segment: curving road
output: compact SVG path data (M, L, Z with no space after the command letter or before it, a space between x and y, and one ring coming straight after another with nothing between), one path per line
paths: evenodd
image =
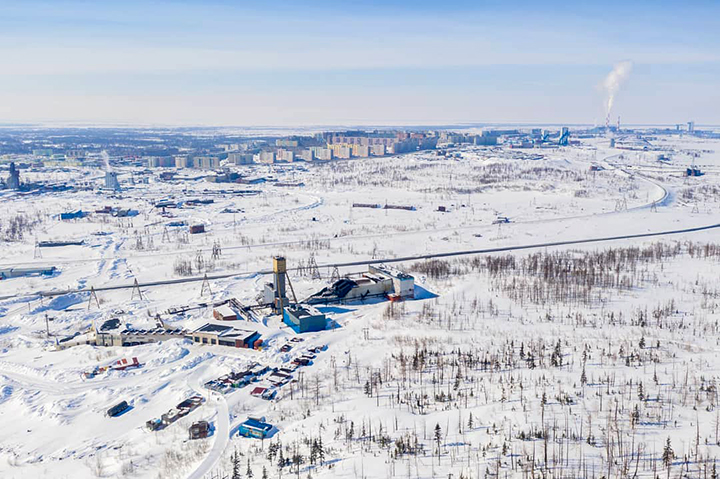
M209 394L217 399L217 412L215 421L214 442L212 448L204 460L193 472L188 475L188 479L201 479L208 473L209 473L221 458L229 442L230 438L229 408L226 400L222 394L212 392Z

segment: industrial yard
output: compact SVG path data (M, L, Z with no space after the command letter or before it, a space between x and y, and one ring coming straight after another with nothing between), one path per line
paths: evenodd
M0 191L0 371L0 476L5 477L227 478L239 463L244 477L279 477L292 474L308 477L652 477L666 473L708 478L720 453L718 430L718 215L720 204L720 140L715 132L648 128L552 129L544 133L514 127L494 136L472 128L455 132L424 132L402 140L414 150L325 160L238 164L230 159L162 167L97 150L84 164L14 168L27 157L18 157L0 176L11 178ZM675 458L661 460L670 440Z

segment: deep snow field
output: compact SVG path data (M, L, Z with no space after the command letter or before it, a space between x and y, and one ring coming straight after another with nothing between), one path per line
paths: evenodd
M100 190L104 172L95 170L52 171L51 177L96 186L86 191L29 196L0 190L0 268L37 265L58 267L55 276L0 280L0 478L196 478L232 477L233 455L244 478L250 469L254 477L613 477L710 477L720 450L720 415L717 378L720 373L720 247L714 230L395 264L416 278L416 299L397 303L378 301L322 307L338 328L299 336L266 311L240 327L257 329L265 343L260 351L201 345L178 339L127 348L82 345L56 351L55 342L114 317L137 328L153 327L158 312L166 324L192 330L212 319L212 307L199 307L182 315L164 314L169 308L234 298L251 305L269 278L257 272L270 269L272 255L285 255L290 269L316 261L321 279L304 270L289 273L299 300L330 284L333 263L669 231L720 224L720 141L672 136L651 141L673 159L664 165L657 161L658 151L611 150L607 138L584 139L582 146L526 150L462 146L446 158L431 151L391 157L320 163L231 167L250 177L267 177L292 185L211 183L202 179L164 182L137 169L119 169L123 191L112 195ZM204 388L205 382L256 363L281 368L310 347L327 346L309 365L299 368L271 402L249 394L267 379L224 395ZM180 264L191 265L192 276L234 274L210 281L209 294L199 282L143 287L141 299L129 289L100 290L92 301L86 289L175 279ZM144 425L196 393L207 399L201 407L161 431L151 432ZM262 416L278 430L264 441L239 437L236 429L249 416ZM90 213L107 206L134 209L138 216L121 218L92 213L81 219L61 221L58 213L81 209ZM130 356L140 359L141 368L84 378L82 373ZM163 199L181 200L211 198L214 203L168 209L166 217L153 205ZM213 434L206 439L188 441L189 424L203 419L212 422ZM84 245L36 249L36 240L84 240ZM7 227L20 214L27 222L22 238L7 239ZM124 399L133 407L118 418L105 418L104 411ZM376 208L353 208L353 203L415 206L413 211ZM206 233L194 235L167 223L205 224ZM707 174L696 179L682 176L692 161ZM85 290L39 299L39 291ZM303 338L287 353L279 349L295 336ZM340 268L340 275L365 271L364 266ZM219 190L253 190L244 196ZM178 176L201 176L188 170Z

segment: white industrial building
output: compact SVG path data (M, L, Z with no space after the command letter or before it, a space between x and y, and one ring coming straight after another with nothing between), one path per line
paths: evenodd
M363 273L360 277L344 278L339 280L332 285L311 296L306 302L310 304L322 304L363 300L371 298L386 297L391 300L408 299L414 297L414 280L412 276L398 270L382 266L376 266L370 265L367 273Z

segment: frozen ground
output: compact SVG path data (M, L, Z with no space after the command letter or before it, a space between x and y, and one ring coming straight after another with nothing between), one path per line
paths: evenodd
M383 302L327 307L327 314L341 326L333 331L305 334L303 343L287 354L279 349L294 334L272 316L248 325L262 334L266 347L261 351L237 350L173 340L131 348L80 346L55 352L54 341L115 316L136 327L152 327L154 315L171 307L231 298L251 305L266 279L255 272L269 269L271 255L285 254L291 267L307 264L311 257L319 264L681 229L718 223L720 142L673 138L656 140L673 157L669 165L656 162L656 153L609 149L607 139L590 139L580 147L529 151L544 158L531 160L514 150L465 148L449 159L427 152L395 157L308 165L243 167L242 172L303 186L240 185L260 193L241 197L218 192L240 186L193 181L141 183L141 171L122 171L123 192L110 198L99 190L25 197L2 191L1 232L21 213L28 222L22 239L0 243L0 266L47 265L60 269L53 277L19 278L0 282L0 427L0 472L3 477L213 477L231 472L231 453L241 454L241 473L250 468L256 477L295 474L317 477L602 477L651 477L667 473L661 456L669 436L675 453L668 472L697 478L712 467L718 452L718 265L717 230L651 239L532 250L510 254L400 264L415 276L421 292L415 300L393 305ZM270 402L249 395L252 385L223 396L202 387L206 381L255 362L272 366L287 364L302 348L329 346ZM145 288L140 300L128 289L99 292L100 307L89 305L87 293L72 293L40 301L32 293L173 279L179 264L191 265L193 275L246 272L211 283L211 294L202 294L200 282ZM144 424L195 393L206 397L205 405L162 431L149 432ZM236 436L239 423L249 416L263 416L279 430L272 439L261 442ZM132 219L96 215L62 223L56 215L71 210L94 211L107 205L138 210ZM304 297L328 284L332 270L320 267L321 280L304 273L291 275L298 298ZM83 380L82 373L136 355L144 367ZM175 217L163 217L153 203L164 199L213 198L212 204L169 210ZM211 307L166 318L171 325L192 329L211 319ZM215 432L207 440L187 441L187 427L201 418L211 421ZM102 171L53 171L52 175L100 185ZM34 242L52 239L83 239L84 245L35 250ZM133 407L119 418L104 418L104 411L123 398ZM412 205L415 211L353 208L352 203ZM187 228L166 226L180 220L206 226L207 234L187 235ZM681 173L693 160L708 174L687 180ZM325 458L310 462L311 444L321 438ZM279 464L276 444L290 464ZM53 318L47 338L45 315ZM501 215L511 222L492 224ZM212 258L215 243L223 250Z

